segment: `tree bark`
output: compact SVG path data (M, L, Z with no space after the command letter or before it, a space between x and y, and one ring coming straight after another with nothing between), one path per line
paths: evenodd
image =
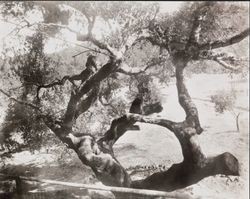
M236 122L237 132L240 132L239 123L239 119L240 113L238 113L236 117Z

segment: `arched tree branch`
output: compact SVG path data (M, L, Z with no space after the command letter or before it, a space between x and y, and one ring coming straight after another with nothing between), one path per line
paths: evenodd
M177 127L177 123L169 120L157 117L158 118L148 116L144 116L142 115L129 113L126 117L130 120L137 122L147 123L151 124L155 124L166 128L173 132L176 127Z
M155 59L155 58L151 60L147 63L145 68L136 72L128 71L124 70L126 69L119 68L117 71L117 72L127 75L138 75L144 73L149 69L154 66L164 63L167 60L163 59Z

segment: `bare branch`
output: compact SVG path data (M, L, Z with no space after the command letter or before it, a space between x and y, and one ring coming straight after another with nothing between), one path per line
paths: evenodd
M138 75L144 73L149 69L154 66L164 63L167 60L160 58L154 58L151 60L147 62L149 63L147 63L145 68L141 70L135 72L129 71L127 71L121 68L118 69L117 72L127 75L131 75L130 76L134 75Z
M138 75L142 73L144 73L150 68L153 66L157 65L155 64L150 64L148 65L142 70L135 72L127 71L121 68L118 69L117 72L127 75L131 75L130 76L134 75Z
M165 127L172 131L177 127L175 122L174 122L167 120L158 118L148 117L143 115L139 115L140 110L136 110L133 114L130 107L130 113L126 114L119 118L113 120L109 129L104 135L101 139L99 139L98 143L102 145L102 147L112 151L112 147L114 144L126 131L131 130L139 130L139 128L137 125L133 125L137 122L141 122L155 124ZM132 108L133 104L133 102L131 106Z
M65 85L63 84L67 81L65 80L70 80L70 76L65 76L60 80L58 80L53 82L49 84L42 85L38 85L37 89L37 93L36 96L38 100L40 100L39 93L42 88L49 88L53 87L57 85Z
M103 106L107 106L111 107L113 112L118 115L119 115L119 111L116 109L117 108L113 106L112 103L108 103L107 101L107 103L103 102L102 97L103 96L99 96L99 98L98 98L100 102Z
M48 27L55 27L63 29L66 29L73 33L78 34L79 34L79 32L73 29L66 25L59 24L53 23L46 23L40 22L36 24L38 25Z
M101 42L95 38L93 36L92 31L95 23L96 17L97 16L93 16L91 19L91 15L90 17L87 12L80 13L83 15L87 18L88 22L88 33L85 35L77 33L77 40L82 41L89 41L91 42L99 48L105 50L109 52L111 54L108 56L117 57L117 51L111 47L107 44L103 42Z
M0 88L0 92L7 96L8 98L20 104L22 104L30 107L39 111L42 111L39 109L41 108L31 103L26 101L22 101L17 99L13 97L9 94L3 90L1 89Z
M37 98L39 101L39 92L41 88L49 88L53 87L57 85L64 85L67 79L68 80L74 85L75 85L74 81L80 80L82 85L94 72L93 68L95 68L95 70L97 70L94 56L93 55L89 55L87 60L86 63L86 69L85 69L79 74L74 75L70 76L65 76L60 80L55 81L49 84L43 85L38 85L37 92Z
M113 120L110 127L105 133L103 137L98 140L98 143L104 148L106 148L106 150L112 151L112 148L116 141L129 129L134 125L135 121L130 119L125 116L123 116L119 118Z
M200 50L208 50L224 47L232 45L236 43L238 43L244 39L249 36L250 32L250 28L247 28L247 29L236 35L230 38L223 40L219 40L209 43L201 44L199 47Z
M89 41L91 42L99 48L103 50L105 50L109 53L108 56L115 57L117 57L118 53L119 52L107 44L103 42L101 42L95 38L94 39L93 35L84 35L78 34L77 36L77 40L80 41ZM107 55L106 53L105 55Z
M201 53L199 56L200 59L210 60L214 60L215 61L225 68L233 71L237 71L243 67L239 66L235 67L231 65L239 61L250 61L248 60L239 58L235 58L235 57L226 53L215 53L207 51L204 51L204 53ZM227 63L228 62L230 63Z
M242 67L241 66L235 67L231 66L231 65L226 63L226 62L221 59L217 58L213 59L222 66L227 69L234 71L240 71L238 70Z
M90 51L91 50L85 50L83 51L78 53L72 56L74 59L77 55L78 56L82 54Z
M138 114L133 114L129 113L126 115L128 119L133 121L138 122L154 124L164 127L174 132L176 127L177 123L172 121L161 118L156 117L158 118L153 117L140 115Z

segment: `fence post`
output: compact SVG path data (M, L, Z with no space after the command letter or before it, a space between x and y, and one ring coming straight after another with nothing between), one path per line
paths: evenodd
M22 181L20 177L18 175L16 178L15 176L16 188L16 192L18 195L20 199L23 199L23 190Z

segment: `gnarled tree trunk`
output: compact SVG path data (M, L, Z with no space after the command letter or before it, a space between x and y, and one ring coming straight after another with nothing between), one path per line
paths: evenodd
M75 136L72 132L72 125L78 113L83 107L90 106L89 100L85 99L78 106L79 96L72 94L64 119L63 124L60 128L52 125L50 127L60 139L76 152L83 164L90 166L98 178L103 184L107 185L138 188L171 191L191 185L206 177L218 174L233 175L239 175L239 164L237 159L231 154L227 152L214 157L208 157L203 153L199 144L198 135L202 133L203 129L201 128L197 109L190 97L184 81L183 71L187 64L184 56L177 56L174 62L176 69L176 82L179 102L186 114L186 119L182 122L175 122L164 119L147 116L134 113L127 114L119 118L112 121L110 129L105 133L103 137L97 140L91 134L83 134L80 136ZM156 173L142 180L132 181L127 172L115 157L113 151L113 145L126 131L134 127L135 122L141 122L154 124L162 126L173 132L179 141L182 149L183 161L178 164L174 164L166 171ZM95 81L99 82L105 77L107 73L103 73L100 69L82 88L77 94L89 92L90 82ZM109 72L116 65L109 64L108 68ZM48 127L51 123L47 122Z
M155 124L165 127L174 133L180 143L182 149L183 159L181 163L172 165L167 171L155 173L145 179L132 182L132 187L137 188L151 189L171 191L191 185L206 177L218 174L233 175L239 175L239 164L237 159L232 154L227 152L214 157L206 157L204 153L203 153L199 144L198 135L202 133L203 129L201 128L197 109L190 97L184 82L183 71L187 63L185 60L180 59L175 61L176 73L176 80L179 102L185 111L186 115L185 121L177 123L163 119L158 119L140 116L130 116L137 121Z

